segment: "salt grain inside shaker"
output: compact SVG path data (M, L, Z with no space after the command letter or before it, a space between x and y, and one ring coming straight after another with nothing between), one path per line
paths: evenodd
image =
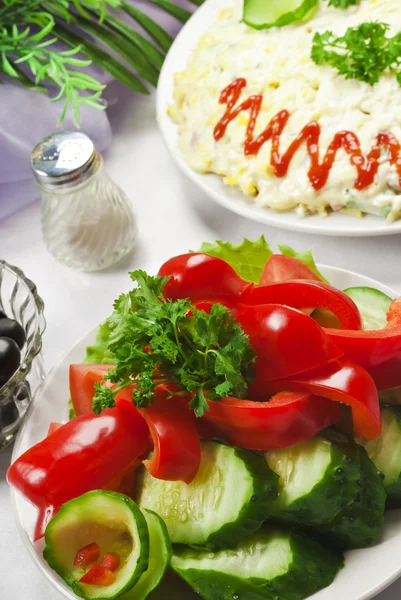
M73 131L64 131L47 137L35 147L32 153L31 162L34 175L42 195L42 228L45 243L54 257L64 264L79 270L92 271L106 268L117 262L133 248L136 240L136 224L130 202L126 195L110 178L104 170L102 159L90 138L81 132Z

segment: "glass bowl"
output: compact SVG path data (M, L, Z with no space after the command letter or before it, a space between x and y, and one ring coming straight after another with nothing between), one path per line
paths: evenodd
M44 366L41 352L42 346L42 337L46 324L43 314L44 304L37 292L36 285L24 275L21 270L0 259L0 309L9 317L19 322L25 330L26 342L21 351L21 362L20 366L7 383L0 388L0 450L9 445L13 440L35 392L45 376Z

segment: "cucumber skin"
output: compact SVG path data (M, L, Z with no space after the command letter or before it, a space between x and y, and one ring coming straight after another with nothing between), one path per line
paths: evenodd
M227 548L236 544L239 540L253 532L257 531L265 520L269 517L273 509L275 501L278 497L278 475L271 470L263 456L258 455L248 450L237 448L233 448L236 456L245 462L248 472L250 472L254 482L254 492L250 502L243 506L239 513L235 523L227 523L217 531L210 535L206 542L205 546L210 549Z
M58 569L58 563L53 557L52 551L47 539L51 532L52 522L67 512L69 503L75 503L85 498L85 501L90 496L99 494L99 493L116 498L128 505L135 513L138 532L141 541L142 551L136 563L136 575L134 579L131 578L127 585L112 597L116 598L130 591L139 580L148 567L149 549L149 536L147 523L141 511L134 501L128 497L115 492L100 490L94 490L76 498L62 505L58 512L49 523L46 529L45 536L45 547L43 551L43 556L49 565L72 589L76 595L87 600L93 600L93 596L86 596L76 579L74 580L62 569Z
M264 457L251 451L235 447L230 447L236 457L243 461L254 482L254 487L252 498L240 511L235 522L227 523L211 534L204 540L194 540L191 544L199 546L206 547L210 549L227 548L234 545L244 537L259 529L263 523L270 515L272 511L276 500L278 496L278 476L269 467ZM140 500L139 502L140 508L149 508L147 507L142 507Z
M331 584L338 572L343 567L344 563L341 553L335 553L325 548L314 540L306 538L303 534L292 531L291 548L295 558L291 567L291 571L270 581L258 578L244 579L212 570L203 571L195 569L182 569L176 567L173 559L172 566L173 570L193 588L205 600L232 600L237 598L247 600L300 600L320 589Z
M400 473L397 481L385 487L386 492L387 494L386 509L392 509L401 508L401 464L400 466ZM392 405L385 407L392 410L397 420L398 425L400 429L400 435L401 433L401 407Z
M359 490L360 470L359 464L333 443L331 443L331 462L323 478L311 491L307 496L294 501L284 511L273 512L274 520L278 522L298 524L303 527L307 524L309 526L325 525L333 521L336 515L353 502Z
M328 535L324 538L326 542L330 540L333 544L342 549L362 548L371 545L379 536L383 527L386 498L386 493L383 483L383 477L362 447L358 446L358 450L361 468L361 488L353 503L344 509L324 531Z

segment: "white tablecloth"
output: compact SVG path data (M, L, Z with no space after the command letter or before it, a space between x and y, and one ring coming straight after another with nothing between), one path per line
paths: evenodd
M44 338L44 356L46 368L50 369L82 335L104 319L110 312L113 300L131 285L126 271L140 267L153 272L168 257L199 247L202 241L222 239L238 242L244 237L255 238L263 233L273 246L278 242L287 243L300 250L312 248L318 262L355 270L381 280L401 293L400 236L361 239L308 236L271 228L242 219L211 202L178 172L159 135L155 119L154 99L124 94L117 84L108 90L108 98L120 97L109 109L114 135L112 147L106 156L106 166L111 175L126 191L131 198L137 212L140 237L135 253L116 267L100 273L84 274L70 270L57 263L44 247L40 227L40 207L37 203L5 222L0 222L0 257L21 268L36 284L46 306L47 329ZM41 575L30 561L21 543L13 520L5 474L10 461L11 448L0 454L0 597L9 600L60 600L60 596ZM378 596L378 600L399 600L401 593L401 580Z

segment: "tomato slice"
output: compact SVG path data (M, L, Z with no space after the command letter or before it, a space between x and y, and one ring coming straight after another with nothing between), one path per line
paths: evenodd
M249 449L262 451L294 445L309 439L325 428L339 421L341 414L340 405L324 398L303 392L281 392L272 397L268 402L257 402L230 397L215 401L208 401L209 409L202 418L209 426L215 437L220 438L227 443Z
M70 364L69 378L70 390L72 403L77 416L86 414L92 411L92 399L94 395L94 386L96 382L100 382L104 383L104 377L108 370L114 367L110 364Z
M325 309L331 311L339 320L341 329L356 330L362 330L362 320L359 310L353 300L343 292L331 286L320 281L316 281L294 280L281 283L275 283L263 286L257 286L247 291L242 300L243 303L248 305L269 304L283 304L297 309L314 308Z
M196 427L196 418L193 412L189 407L187 399L172 394L165 385L160 385L155 388L155 401L139 411L146 421L153 439L154 447L152 458L144 461L145 466L154 478L172 481L181 480L189 484L196 475L200 465L201 453L199 438Z
M317 281L321 281L320 279L312 270L297 259L280 254L274 254L268 259L259 282L259 285L267 285L272 283L283 282L298 279Z
M109 569L113 572L115 572L118 568L120 564L121 560L119 554L115 552L108 552L107 554L106 552L100 565Z
M97 562L100 557L101 549L97 543L93 542L78 550L75 556L74 562L73 564L78 567L85 568L91 564Z
M81 577L79 581L86 584L104 586L108 586L112 584L116 581L116 576L110 569L99 564L95 563L87 573Z
M51 422L48 430L47 436L49 436L60 428L63 424L56 422Z
M381 423L380 410L376 386L371 376L359 365L348 360L343 359L329 363L309 372L300 374L284 380L267 383L266 391L273 393L283 389L308 392L314 394L351 406L355 434L369 440L378 438L381 433Z
M314 320L297 310L286 306L274 304L266 304L254 306L240 305L234 313L235 317L249 337L252 346L257 354L256 367L256 375L254 383L251 387L252 393L264 392L266 382L297 374L306 371L342 356L342 351L335 346L321 328Z

